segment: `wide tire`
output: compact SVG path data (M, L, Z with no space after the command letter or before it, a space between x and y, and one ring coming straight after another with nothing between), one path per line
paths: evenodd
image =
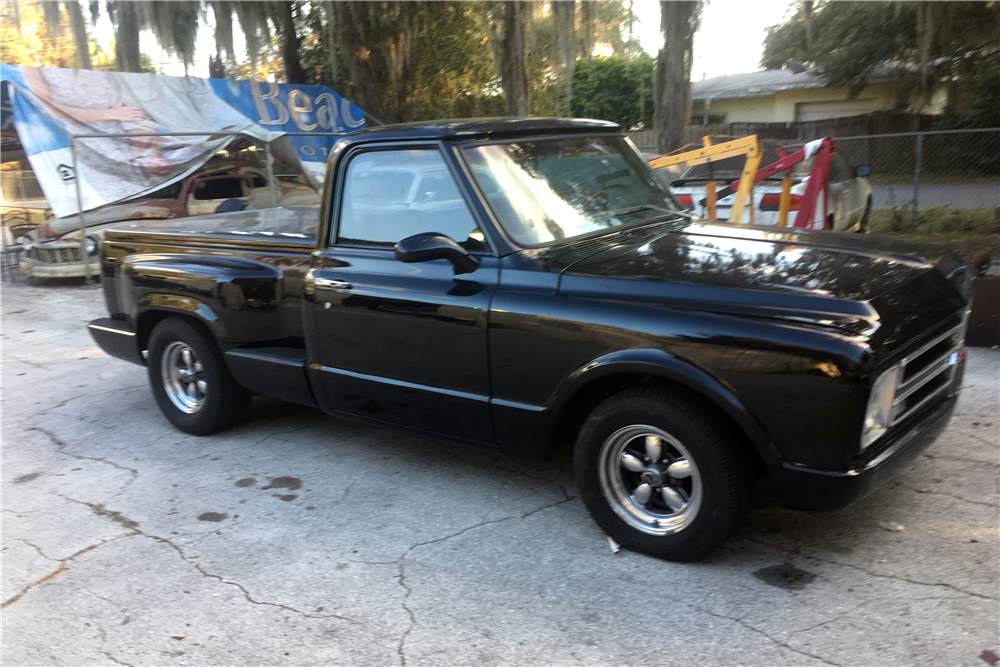
M194 435L205 435L217 432L236 424L245 414L251 394L234 381L215 342L208 333L196 324L179 318L171 317L160 322L152 331L149 341L148 375L153 394L164 416L179 430Z
M574 463L577 480L585 504L598 525L618 543L634 551L673 561L691 561L710 554L737 528L747 509L751 479L751 464L738 436L711 411L679 392L653 385L625 389L602 402L587 418L577 438Z

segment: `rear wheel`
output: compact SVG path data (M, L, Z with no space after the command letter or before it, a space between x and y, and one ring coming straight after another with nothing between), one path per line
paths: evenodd
M171 317L157 324L150 335L148 372L152 391L162 413L179 430L196 435L207 435L224 429L236 423L244 414L251 394L234 382L213 339L197 325L179 318Z
M593 411L580 431L575 456L575 470L584 500L595 521L617 542L630 549L668 560L689 561L705 556L721 544L738 525L747 507L751 469L735 438L707 409L677 392L655 387L629 388L607 399Z

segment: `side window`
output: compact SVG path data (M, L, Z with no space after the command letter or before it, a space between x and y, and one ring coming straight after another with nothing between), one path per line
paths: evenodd
M261 176L255 173L251 173L252 182L252 186L254 189L267 187L266 180Z
M211 177L195 184L193 195L195 200L203 201L206 200L215 200L233 198L241 198L245 196L242 187L243 182L241 178L217 177Z
M340 215L337 243L392 247L396 242L413 235L426 232L440 233L459 243L483 238L440 152L434 149L365 152L355 157L348 164Z
M846 161L839 152L834 152L830 168L829 180L835 182L842 182L853 178L853 171Z

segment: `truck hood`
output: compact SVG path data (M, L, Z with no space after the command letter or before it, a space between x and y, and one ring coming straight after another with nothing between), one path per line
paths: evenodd
M965 265L939 246L842 233L777 230L772 227L748 227L715 223L686 222L662 227L661 234L632 243L615 242L570 264L563 272L559 285L562 293L578 291L627 295L639 300L652 299L682 307L813 322L861 332L878 328L879 312L871 302L926 274L935 274L920 282L921 290L941 290L943 298L962 291ZM961 273L950 289L946 276ZM598 284L610 281L617 282L615 286Z

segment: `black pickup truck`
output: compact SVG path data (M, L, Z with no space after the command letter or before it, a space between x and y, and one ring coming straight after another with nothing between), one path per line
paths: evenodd
M111 355L147 366L152 392L166 418L184 432L203 435L228 427L242 416L252 394L271 396L343 415L521 457L546 458L560 437L574 442L579 491L597 523L621 545L659 557L688 561L712 551L740 523L752 479L767 475L786 506L811 510L836 510L857 499L893 468L926 447L946 426L960 390L972 272L940 248L867 236L712 223L692 218L655 176L617 126L599 121L500 119L387 126L344 136L331 153L322 210L278 209L132 224L106 232L101 274L110 315L88 325L95 340Z

